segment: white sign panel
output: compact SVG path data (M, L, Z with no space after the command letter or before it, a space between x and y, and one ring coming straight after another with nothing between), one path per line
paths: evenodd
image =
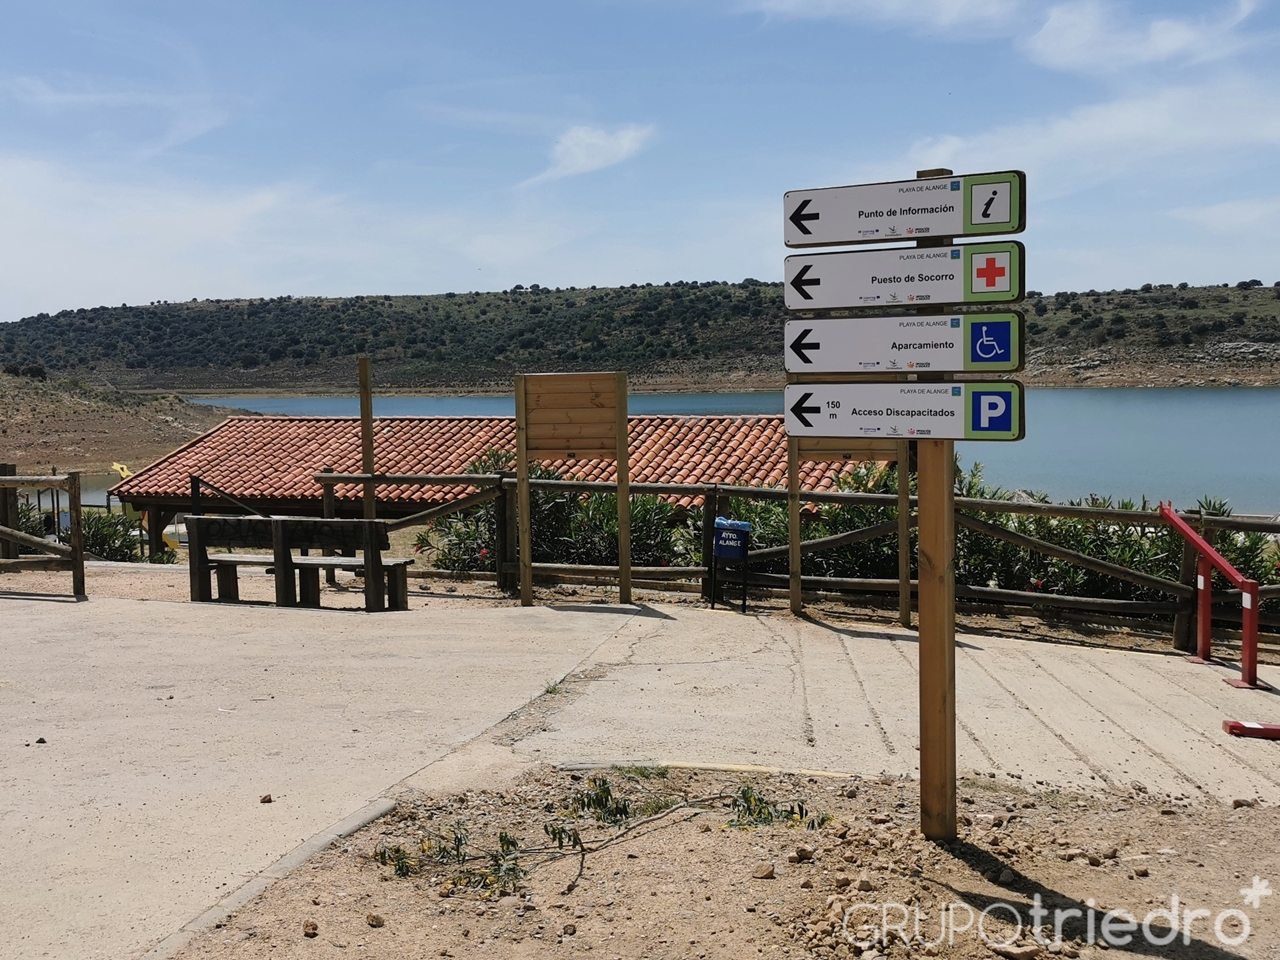
M784 396L786 430L790 436L878 439L997 440L1020 440L1025 433L1022 385L1014 380L997 382L935 383L788 384Z
M937 237L949 238L1004 233L1017 233L1025 229L1025 174L1018 170L992 173L790 191L783 196L784 242L791 247L879 243Z
M942 247L902 248L791 255L784 260L784 295L786 308L793 310L869 309L895 306L946 305L976 303L1010 303L1020 301L1025 295L1024 249L1021 243L1015 241Z
M1015 372L1023 363L1023 316L1017 313L968 314L964 315L877 317L812 320L788 320L785 326L785 365L787 373L1003 372Z

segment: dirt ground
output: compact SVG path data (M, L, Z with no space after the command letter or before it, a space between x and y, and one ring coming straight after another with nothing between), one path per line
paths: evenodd
M176 396L142 397L129 393L0 374L0 462L17 463L19 473L42 473L54 465L62 472L78 470L90 473L107 473L113 462L122 462L137 470L223 421L233 410L189 403Z
M1057 644L1162 652L1170 651L1169 627L1163 624L1105 625L1082 623L1063 616L1035 615L1027 611L957 613L958 628L976 634L1012 635ZM186 600L190 595L186 565L114 564L89 564L86 571L87 595L142 600ZM414 570L409 583L409 609L518 605L518 600L499 591L492 581L429 577L424 566ZM870 624L897 622L895 609L831 597L819 597L805 602L810 610L828 619ZM0 575L0 594L66 594L71 590L69 573L26 572ZM567 584L535 586L535 603L557 603L571 597L575 602L617 603L617 588ZM363 580L338 570L336 586L322 582L321 603L323 608L363 611ZM238 571L241 602L274 603L274 580L264 569L247 567ZM749 608L756 614L790 616L787 597L764 590L749 594ZM639 603L704 604L699 594L640 589L633 590L633 599ZM1215 640L1215 654L1231 664L1239 661L1239 639ZM1259 648L1259 663L1280 665L1280 649L1266 634ZM740 595L731 594L730 600L736 605Z
M1102 917L1110 910L1128 910L1140 923L1154 910L1194 910L1188 942L1136 952L1185 958L1276 957L1278 905L1262 895L1257 909L1247 904L1241 891L1280 873L1280 850L1267 841L1280 827L1280 811L1258 806L1223 807L1178 796L1152 796L1137 782L1124 792L1079 796L977 770L960 780L961 837L951 846L926 842L918 830L918 785L892 777L842 778L650 768L568 771L543 767L506 786L440 798L406 791L394 812L318 856L180 952L179 958L408 957L535 957L585 954L620 958L873 957L1101 956ZM803 803L803 817L830 819L813 831L800 822L738 828L733 800L747 783L776 808ZM633 818L620 826L601 824L574 808L574 795L591 794L598 775L632 805ZM575 826L589 851L585 857L555 849L544 825ZM493 856L505 831L520 844L507 864L508 889L494 887ZM1037 898L1045 910L1043 940L1054 941L1055 910L1062 925L1061 943L1038 946L1028 930ZM457 831L466 832L465 863L445 862ZM1155 915L1149 925L1157 939L1178 933L1167 916ZM1224 945L1213 931L1220 914L1225 938L1250 934L1239 946ZM686 804L654 817L651 812L676 802ZM1021 937L1013 924L1013 909L1023 918ZM1107 930L1122 938L1118 916Z

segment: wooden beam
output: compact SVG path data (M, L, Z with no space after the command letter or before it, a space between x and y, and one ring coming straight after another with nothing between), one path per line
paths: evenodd
M545 440L564 439L572 440L595 439L611 441L615 447L619 433L619 426L615 409L614 414L609 423L530 423L527 428L531 445ZM622 424L623 432L626 424Z
M942 440L918 441L919 550L919 671L921 831L928 840L950 842L957 836L956 790L955 647L954 633L955 601L954 562L955 536L954 478L954 442Z
M17 572L29 570L52 571L73 571L75 565L73 559L60 557L42 557L38 558L0 559L0 572Z
M375 472L375 452L372 416L372 398L370 361L368 356L361 355L358 361L361 432L362 472L372 476ZM376 484L371 480L366 480L363 485L363 515L365 519L374 519L376 515Z
M25 475L9 475L0 477L0 489L14 489L18 488L37 489L54 489L65 490L69 481L69 476Z
M16 490L9 488L0 488L0 528L16 529L18 525L18 511ZM5 539L0 539L0 559L15 559L19 556L17 544ZM10 463L0 463L0 477L10 477L17 474L17 465Z
M360 484L371 481L377 486L394 485L468 485L480 487L492 486L500 482L500 477L495 474L366 474L362 473L352 474L323 472L313 475L313 480L320 485L329 487L340 484Z
M472 494L430 508L407 517L387 522L387 530L392 531L427 523L435 519L468 509L498 498L503 493L499 487L490 487Z
M619 583L619 601L623 604L631 604L631 545L629 455L629 438L627 410L628 386L626 373L620 371L615 374L616 419L615 424L616 446L616 465L620 578Z
M613 409L617 403L617 395L611 390L607 392L596 391L579 393L563 392L554 393L540 392L530 392L527 397L528 409L534 410L591 407Z
M898 530L897 519L808 541L803 541L799 544L800 554L804 556L892 534ZM793 545L789 544L749 551L748 560L753 562L777 559L789 555Z
M72 547L64 544L48 541L6 526L0 526L0 540L11 542L46 553L68 558L72 556Z
M897 455L898 441L885 439L831 438L825 437L797 437L799 459L803 461L822 462L849 460L854 461L883 460L892 459Z
M958 513L955 520L958 524L979 533L1011 543L1022 548L1072 563L1090 570L1189 600L1195 593L1194 587L1090 557L1082 553L981 521Z
M531 409L528 413L528 423L532 426L536 424L600 424L604 423L613 424L615 420L615 414L610 408L598 407L578 408L559 408Z

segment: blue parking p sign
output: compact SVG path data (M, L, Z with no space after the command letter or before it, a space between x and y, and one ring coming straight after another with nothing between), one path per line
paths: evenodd
M1014 406L1010 392L1004 391L974 389L970 392L971 414L970 429L976 434L1010 433L1014 428L1013 423Z

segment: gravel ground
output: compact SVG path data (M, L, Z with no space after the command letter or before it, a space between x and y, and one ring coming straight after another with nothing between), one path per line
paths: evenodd
M951 846L928 843L919 833L916 783L896 778L844 779L655 768L567 771L542 767L509 784L447 797L406 790L394 812L314 859L180 952L179 958L404 957L530 957L581 955L624 958L859 957L1102 956L1102 917L1110 910L1127 910L1140 922L1177 899L1180 926L1193 909L1189 942L1134 950L1154 957L1277 957L1277 905L1264 894L1255 908L1243 896L1254 880L1280 876L1280 853L1270 841L1280 824L1275 808L1197 803L1182 795L1152 796L1137 782L1124 791L1080 795L977 770L960 780L962 836ZM809 822L736 827L734 800L746 783L778 809L801 802ZM611 827L575 809L574 797L592 793L602 775L631 805L632 819ZM495 887L492 856L504 831L519 843L513 859L528 875ZM576 827L589 852L583 858L557 850L544 827ZM466 863L443 862L459 830L467 835ZM1046 912L1040 945L1027 929L1038 900ZM1167 916L1152 915L1149 926L1157 940L1175 933ZM1219 916L1224 938L1247 936L1239 946L1222 943L1213 929ZM1015 909L1025 924L1020 934L1012 923ZM1108 929L1123 938L1119 916Z

